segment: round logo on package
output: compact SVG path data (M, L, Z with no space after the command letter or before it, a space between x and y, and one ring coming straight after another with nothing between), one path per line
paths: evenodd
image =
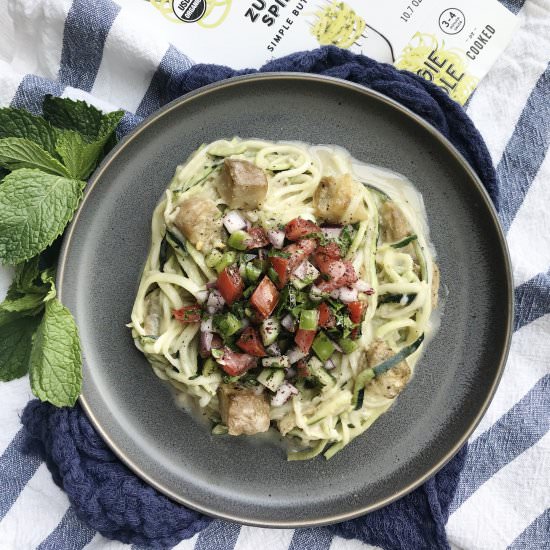
M173 0L172 5L173 11L177 18L182 21L188 23L195 22L202 18L206 10L206 0Z

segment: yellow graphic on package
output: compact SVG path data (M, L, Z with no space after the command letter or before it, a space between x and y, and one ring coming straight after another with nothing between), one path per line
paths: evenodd
M195 23L204 28L215 28L222 24L230 12L232 0L206 0L206 10L204 15ZM172 4L174 0L148 0L152 6L156 8L165 18L174 23L184 23L175 15Z
M457 102L463 105L474 91L479 81L477 77L467 73L467 65L464 52L457 48L446 49L444 41L439 45L437 38L433 35L422 33L416 33L409 44L405 48L394 65L398 68L413 72L438 86Z
M365 30L366 24L365 20L356 14L352 8L343 2L335 1L324 7L318 10L315 14L316 21L311 28L311 33L321 45L334 45L343 48L348 48L354 44L358 39L362 37Z

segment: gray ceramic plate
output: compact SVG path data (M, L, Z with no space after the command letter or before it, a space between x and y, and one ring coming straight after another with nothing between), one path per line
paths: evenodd
M375 510L412 490L443 466L463 444L485 410L499 380L508 347L512 312L510 268L505 244L490 202L475 174L454 148L436 131L403 107L370 90L339 80L296 74L266 74L234 79L199 90L176 101L150 117L111 153L92 178L83 204L65 239L59 275L61 300L72 310L79 325L85 362L82 406L107 443L132 470L171 498L206 513L254 525L289 527L331 523ZM143 356L134 348L127 324L149 242L151 213L176 169L199 144L234 135L343 145L357 158L398 171L411 179L423 194L445 285L449 292L441 328L419 364L414 378L389 413L330 461L286 462L282 449L250 439L211 436L209 430L173 404L169 391L155 376Z

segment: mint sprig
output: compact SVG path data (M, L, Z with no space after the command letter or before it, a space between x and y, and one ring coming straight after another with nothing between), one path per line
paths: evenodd
M72 217L82 197L82 192L85 182L50 174L37 169L22 168L12 172L5 177L0 189L0 257L3 263L16 264L31 258L40 253L60 235Z
M7 108L0 109L0 263L15 265L15 276L5 299L0 305L0 380L5 381L20 377L29 372L33 392L40 399L58 406L72 406L81 390L81 353L77 327L71 314L56 298L53 267L42 265L48 255L40 254L60 236L79 205L87 179L113 142L115 129L123 115L122 111L105 114L84 102L46 96L43 107L44 116L37 116L23 110Z
M80 344L76 324L69 310L57 300L47 302L43 318L33 338L33 343L30 358L30 380L33 393L40 399L51 403L57 406L73 406L80 393L82 378L81 366L82 362Z

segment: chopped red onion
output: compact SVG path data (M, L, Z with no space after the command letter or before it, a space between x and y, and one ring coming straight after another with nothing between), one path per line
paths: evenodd
M220 312L223 308L225 301L221 295L218 290L213 289L210 293L206 303L206 308L208 313L212 314Z
M322 232L326 238L331 239L336 239L340 237L342 230L342 228L336 227L325 227L321 228Z
M326 362L325 361L324 368L327 370L331 370L335 368L336 366L333 360L329 358Z
M271 401L271 405L275 407L281 406L288 401L288 400L292 395L296 395L299 393L296 387L289 383L290 382L285 381L278 389L275 395Z
M290 368L285 369L285 377L286 379L290 379L294 378L297 374L297 370L293 367L288 367Z
M346 272L346 266L343 261L333 261L329 266L327 270L329 275L331 279L336 281L343 277Z
M311 281L315 280L319 276L319 272L313 264L307 260L305 260L294 270L293 275L304 281Z
M271 356L281 356L281 350L278 344L274 343L266 347L266 352Z
M353 286L357 291L361 292L368 293L373 290L371 286L365 281L358 279L353 285Z
M213 336L211 346L212 349L218 349L223 347L223 341L221 337L217 334L213 334Z
M214 332L213 323L212 317L208 317L202 320L200 328L201 332Z
M307 265L305 264L310 263L306 260L301 263L298 266L294 271L293 274L300 279L305 279L307 275Z
M197 301L199 304L203 304L207 299L208 295L208 291L205 289L203 290L199 290L195 295L195 297Z
M301 351L299 348L295 347L296 348L291 348L287 353L288 358L290 363L292 364L296 363L301 359L307 356L307 354Z
M356 301L358 298L358 293L356 289L354 289L346 287L343 287L339 289L339 298L342 302L346 303L350 303Z
M288 331L290 332L294 332L295 330L295 324L293 318L290 314L287 314L281 321L281 325Z
M200 336L199 349L199 353L202 358L207 358L210 354L212 347L213 333L211 332L201 331Z
M222 222L229 233L231 234L239 230L244 230L247 226L246 220L236 211L230 211L222 218Z
M282 248L284 244L285 234L284 230L267 230L267 237L270 242L274 247L278 249Z
M206 288L211 290L212 289L217 288L217 281L212 281L207 283L206 284Z

